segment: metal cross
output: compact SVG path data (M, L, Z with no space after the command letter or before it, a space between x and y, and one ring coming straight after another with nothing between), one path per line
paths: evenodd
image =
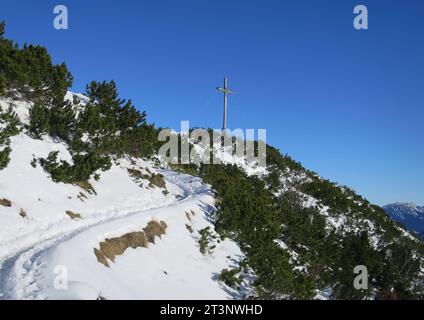
M224 78L224 86L222 87L217 87L217 90L223 92L224 94L224 106L223 125L223 129L224 131L227 127L227 94L230 94L235 93L227 88L227 78Z

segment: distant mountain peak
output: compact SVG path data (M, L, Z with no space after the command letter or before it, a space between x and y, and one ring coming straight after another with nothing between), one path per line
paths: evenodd
M405 225L405 227L411 231L416 231L424 240L424 206L419 206L413 203L408 203L396 202L398 203L388 204L382 208L390 215L390 217L394 220Z
M386 205L382 208L398 212L399 213L403 213L407 212L408 214L412 214L417 215L424 214L424 207L421 207L413 203L409 202L397 202L395 203Z

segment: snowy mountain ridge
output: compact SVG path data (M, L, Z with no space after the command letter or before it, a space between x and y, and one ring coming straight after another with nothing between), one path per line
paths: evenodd
M236 288L218 280L222 270L237 270L246 258L246 254L233 239L219 237L215 231L216 191L201 179L163 166L154 159L149 160L132 157L113 158L111 169L97 172L99 179L90 178L87 186L54 182L36 160L47 157L53 151L57 151L59 159L72 163L72 157L66 143L54 140L46 135L37 140L27 135L25 127L29 125L29 111L34 105L22 99L0 98L0 104L4 110L11 107L19 117L23 131L11 138L10 164L0 172L0 198L9 201L8 205L0 207L0 299L181 299L197 298L210 299L232 299L258 295L253 284L256 278L255 272L248 268L237 273L242 280ZM353 212L335 210L333 204L313 193L320 189L304 190L302 186L326 182L314 173L288 167L281 168L272 163L265 169L224 152L220 156L224 165L235 165L249 177L262 179L269 189L276 184L269 178L277 174L277 188L272 194L277 198L286 199L288 194L296 194L302 202L298 215L307 214L311 210L319 215L325 224L326 237L336 232L341 238L366 230L369 235L368 243L376 251L386 246L385 231L368 216ZM129 244L105 265L96 253L101 247L102 243L138 234L152 221L163 222L167 225L165 234L155 237L141 246ZM290 256L289 263L295 275L308 276L313 268L304 257L310 249L302 244L290 243L290 238L284 233L274 239L275 245ZM334 186L345 197L353 200L356 205L370 210L368 204L354 195L346 187ZM67 290L54 287L61 267L66 266ZM77 97L77 108L81 108L89 101L86 96L69 92L65 98L71 102ZM315 299L330 299L333 290L328 288L315 288ZM400 227L395 227L403 236L415 242L415 238ZM202 149L191 140L194 149L200 154L211 151ZM274 297L286 299L291 296L283 294ZM151 178L163 176L163 182ZM205 237L209 243L203 249ZM311 222L318 217L311 216Z
M417 216L424 214L424 206L419 206L413 203L409 203L397 202L396 203L385 205L383 208L391 209L393 212L399 215L399 217L403 217L403 214L407 214Z
M383 207L385 211L389 214L392 219L406 226L407 229L413 232L417 232L424 240L424 206L419 206L412 203L408 203L396 202L398 203L389 204Z

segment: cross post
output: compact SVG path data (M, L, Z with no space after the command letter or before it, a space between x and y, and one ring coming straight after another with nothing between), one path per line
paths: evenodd
M224 86L222 87L217 87L217 90L223 92L224 94L224 108L223 121L223 125L222 129L225 130L227 127L227 95L230 94L234 93L234 92L228 89L227 78L224 78Z

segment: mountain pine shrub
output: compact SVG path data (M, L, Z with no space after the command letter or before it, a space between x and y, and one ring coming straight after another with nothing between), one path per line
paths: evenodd
M42 165L51 175L55 181L68 182L73 182L87 179L99 169L106 170L110 167L111 157L119 157L126 155L141 157L151 157L158 147L157 140L158 130L152 125L146 124L146 113L138 111L130 100L120 99L115 82L91 82L87 87L87 95L90 101L83 107L75 96L72 102L64 100L68 88L72 85L73 79L65 64L53 64L51 57L45 47L25 44L21 47L4 37L5 25L3 21L0 26L0 96L17 96L32 101L34 106L30 109L30 121L27 132L34 138L41 139L43 135L48 135L54 139L67 143L73 159L73 165L63 161L57 161L57 154L51 153L48 158L41 161ZM7 144L0 155L2 165L6 164L9 152ZM77 115L76 106L83 108Z
M394 222L390 220L380 207L372 205L349 188L339 186L327 180L322 179L287 156L281 155L277 149L267 146L267 167L269 174L262 179L254 176L247 176L243 170L234 165L172 165L174 169L199 176L213 187L217 201L217 210L215 214L215 228L222 237L228 237L238 242L246 257L243 263L248 265L257 277L254 282L255 294L248 298L283 299L306 299L313 298L317 290L331 289L330 299L364 299L372 297L379 299L423 299L423 276L420 270L423 266L424 248L422 242L404 236L403 231ZM352 284L356 275L352 272L357 265L365 265L369 273L369 290L356 290ZM294 177L301 177L289 180L290 191L281 192L281 178ZM318 204L308 207L304 204L308 196L314 197ZM340 219L344 222L337 228L328 223L330 219ZM321 209L327 205L328 216L322 214ZM369 223L374 226L370 230Z
M18 118L10 107L7 111L3 111L2 107L0 105L0 170L4 169L8 164L10 160L9 156L11 151L10 144L10 137L11 137L19 133L20 129L19 126L19 122Z

